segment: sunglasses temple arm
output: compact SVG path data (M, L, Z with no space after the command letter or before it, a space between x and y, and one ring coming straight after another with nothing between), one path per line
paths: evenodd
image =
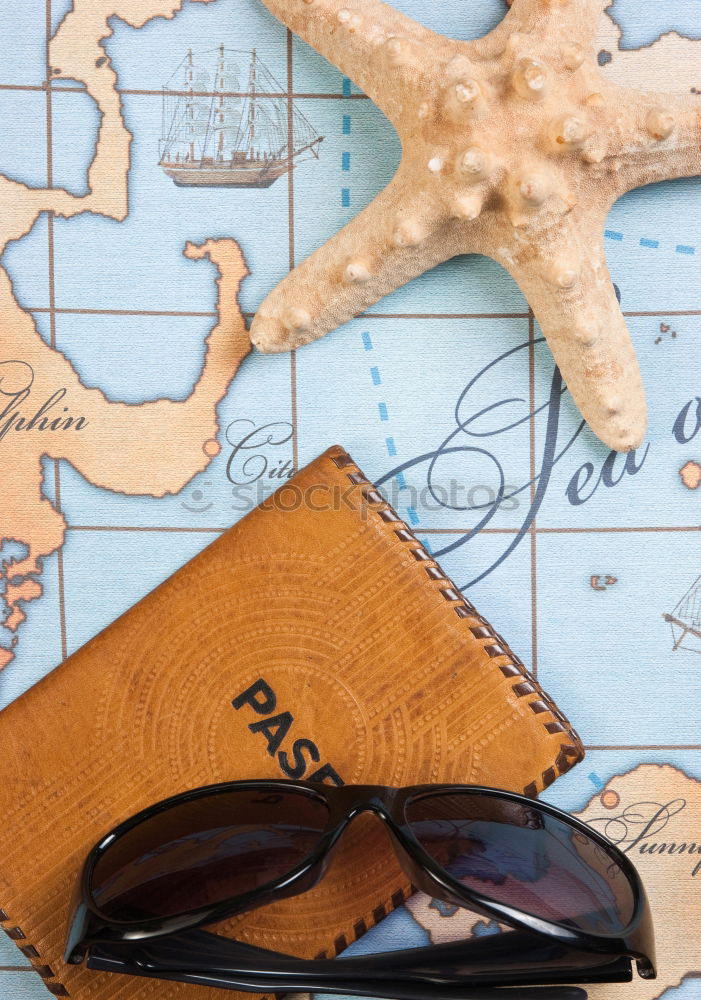
M92 968L256 992L271 992L307 990L374 997L381 996L405 1000L502 1000L504 993L495 988L481 987L471 974L523 987L509 993L509 1000L521 995L529 1000L585 1000L587 994L567 986L548 987L534 984L626 981L631 976L614 975L610 957L594 970L584 967L548 968L546 963L537 959L537 938L522 932L507 932L489 939L477 939L389 953L314 960L303 959L225 938L207 931L195 931L127 945L102 943L91 946L88 966ZM510 939L511 949L497 943L497 938ZM517 959L530 946L523 964ZM477 954L486 952L485 960L479 961Z
M496 935L381 953L352 956L342 955L337 958L305 959L253 945L203 930L193 930L163 937L110 946L107 942L98 942L90 949L93 956L104 949L121 956L142 956L146 963L175 969L201 967L233 974L261 976L269 975L318 977L327 980L348 976L360 981L384 976L403 977L426 974L427 967L443 966L445 972L454 965L469 965L480 972L501 971L507 963L523 957L525 961L543 965L551 953L549 943L545 945L542 962L538 962L538 952L544 948L542 938L520 931L509 931Z
M431 979L453 980L469 987L470 974L491 974L506 981L514 968L521 972L523 985L548 982L547 973L553 971L552 982L559 982L562 968L581 970L581 982L590 970L611 967L613 956L586 953L558 945L540 935L519 930L419 947L351 956L343 954L336 958L305 959L231 939L205 930L196 930L139 943L139 950L157 963L174 963L173 968L198 966L231 974L317 978L331 985L335 979L352 978L359 984L365 979L399 979L407 981L415 977L425 982Z
M269 977L264 984L259 976L229 975L223 971L201 972L160 969L155 965L134 964L106 947L101 946L91 955L88 966L98 970L223 989L256 993L268 993L272 991L284 991L317 990L328 994L376 998L385 997L394 1000L587 1000L587 992L579 987L557 986L509 988L508 993L497 987L468 987L459 985L424 983L402 983L389 978L368 981L361 984L355 979L339 980L329 984L289 976L285 978Z

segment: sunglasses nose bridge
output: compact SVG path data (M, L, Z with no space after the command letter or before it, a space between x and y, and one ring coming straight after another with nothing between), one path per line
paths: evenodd
M338 819L343 821L343 825L364 812L369 812L373 813L386 822L391 822L394 802L397 789L373 785L357 785L355 786L345 786L339 790L342 794L337 798L336 809Z
M350 822L355 818L365 813L372 813L386 823L390 820L390 815L383 802L377 799L372 799L354 805L347 814L347 821Z

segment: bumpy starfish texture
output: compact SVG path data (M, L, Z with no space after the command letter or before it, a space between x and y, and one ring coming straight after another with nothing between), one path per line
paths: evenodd
M603 246L603 225L611 204L626 191L651 182L698 173L701 168L701 104L692 97L633 91L609 83L598 71L593 44L604 0L516 0L502 22L482 39L462 43L437 34L376 0L263 0L271 12L355 81L391 120L401 139L403 155L394 179L367 208L280 283L261 305L250 330L253 343L265 352L287 351L322 336L409 280L459 253L484 253L501 263L518 282L543 330L570 391L593 431L614 450L630 450L640 445L646 430L645 396L635 355L609 276Z

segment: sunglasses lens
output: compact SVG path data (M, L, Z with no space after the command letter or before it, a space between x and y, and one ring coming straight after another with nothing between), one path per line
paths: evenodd
M406 823L412 835L453 881L493 901L514 907L533 916L596 933L619 933L630 923L634 908L634 898L631 884L611 853L579 830L539 809L536 804L526 804L478 793L452 793L426 796L410 801L406 808Z
M109 919L124 920L169 916L230 899L285 876L305 860L316 847L327 824L328 810L322 801L303 792L262 790L253 788L202 795L161 810L121 835L103 854L92 873L92 893L95 904Z

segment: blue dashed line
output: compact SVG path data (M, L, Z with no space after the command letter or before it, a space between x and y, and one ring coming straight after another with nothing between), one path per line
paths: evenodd
M342 92L344 97L351 97L351 80L347 77L343 79Z
M351 168L351 152L347 150L341 150L341 172L350 174ZM385 445L389 457L394 459L397 455L397 447L394 437L390 435L385 437ZM373 386L377 387L383 384L379 366L373 364L370 368L370 374ZM351 199L351 191L349 186L341 186L341 201L342 207L350 207ZM389 416L387 404L383 401L377 403L380 422L389 422ZM374 346L369 332L364 330L361 334L364 351L372 351ZM351 114L343 114L342 119L342 134L351 135ZM412 525L418 525L420 520L416 510L410 506L407 510L407 518ZM395 480L400 490L406 490L407 486L403 473L399 472L395 475ZM345 97L351 97L351 84L348 78L343 79L343 93Z
M397 447L394 437L390 435L385 438L385 444L389 458L397 457ZM380 368L373 364L370 368L370 374L373 386L380 386L382 382ZM387 403L383 401L377 403L380 422L390 421ZM407 520L413 525L420 524L420 519L415 508L407 507ZM374 349L369 332L363 331L361 335L363 346L366 351ZM400 490L407 490L407 485L403 472L397 472L394 478ZM429 546L425 542L426 548L430 550Z
M588 777L591 782L597 789L601 789L604 787L604 783L595 772L591 772Z
M419 539L419 540L426 550L432 555L432 550L430 542L428 538L424 537Z
M640 238L638 242L641 247L653 249L660 249L660 241L656 239L646 238ZM696 252L696 247L682 244L677 244L674 249L677 253L687 255L694 255ZM620 242L624 240L624 234L618 231L608 230L603 231L606 238Z
M348 209L351 205L351 188L344 185L341 189L341 206ZM351 152L346 150L341 152L341 170L344 172L349 172L351 167ZM351 120L350 115L345 114L342 120L342 131L346 134L350 134L351 124ZM344 80L344 95L346 91L346 81L350 88L350 81Z

